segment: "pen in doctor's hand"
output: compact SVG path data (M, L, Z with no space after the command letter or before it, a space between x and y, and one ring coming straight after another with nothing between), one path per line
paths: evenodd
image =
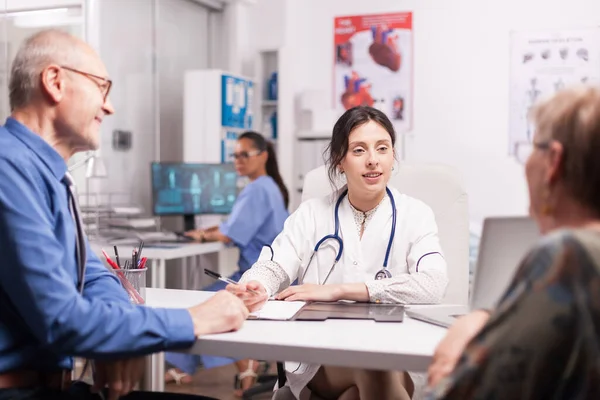
M206 269L204 269L205 274L206 274L213 278L224 282L227 283L235 285L239 285L239 282L237 282L229 278L221 276L221 275L213 271ZM261 293L251 289L247 289L248 291L249 292L258 295Z

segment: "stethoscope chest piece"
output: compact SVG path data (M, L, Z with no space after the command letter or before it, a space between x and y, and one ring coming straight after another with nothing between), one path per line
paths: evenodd
M339 248L334 262L323 282L318 284L325 284L336 265L340 260L343 250L343 241L339 234L340 231L339 208L343 198L347 195L348 191L347 188L338 198L334 210L334 233L323 237L316 244L300 281L303 282L313 258L318 251L322 243L330 239L334 240L338 243ZM392 193L389 188L385 187L390 200L392 211L392 225L382 269L376 273L375 280L380 280L393 277L392 276L387 267L390 254L395 234L396 222L396 204Z
M376 273L375 278L375 280L380 280L390 278L393 276L387 268L384 268Z

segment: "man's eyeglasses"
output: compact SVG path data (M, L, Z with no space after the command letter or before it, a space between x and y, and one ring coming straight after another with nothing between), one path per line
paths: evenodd
M520 164L525 164L535 149L546 150L550 148L551 141L537 142L519 142L515 144L515 157Z
M236 160L247 160L249 157L256 156L262 153L263 152L259 150L255 150L255 151L248 152L244 151L237 153L233 153L232 152L231 157Z
M84 76L93 81L100 89L103 97L105 103L109 93L112 86L112 81L104 77L92 74L66 66L60 66L64 69Z

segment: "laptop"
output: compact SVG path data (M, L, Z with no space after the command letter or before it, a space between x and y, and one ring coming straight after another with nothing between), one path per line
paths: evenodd
M509 285L518 267L523 259L540 237L539 229L530 217L491 217L484 220L475 273L471 299L469 306L447 306L443 305L420 309L406 310L406 314L412 318L445 327L451 326L457 317L467 314L473 309L488 308L494 308Z

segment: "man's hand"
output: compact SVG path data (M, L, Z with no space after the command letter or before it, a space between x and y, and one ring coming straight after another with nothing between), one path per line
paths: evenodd
M94 384L92 388L93 392L102 391L106 386L108 389L108 400L117 400L122 396L124 396L131 392L141 379L144 371L144 357L132 358L114 361L95 361L95 365Z
M197 337L204 335L234 331L239 329L247 318L249 313L248 309L244 304L244 302L234 295L226 291L218 291L215 295L205 302L188 309L192 318L194 325L194 332Z
M453 371L466 346L477 333L479 332L489 319L490 315L487 311L480 310L476 310L458 319L449 329L444 339L440 342L435 351L432 363L428 370L428 382L429 386L435 386Z
M237 285L231 284L227 286L226 290L235 295L242 300L251 313L261 309L268 299L268 295L266 290L260 282L256 281L250 281L250 282L238 284Z

